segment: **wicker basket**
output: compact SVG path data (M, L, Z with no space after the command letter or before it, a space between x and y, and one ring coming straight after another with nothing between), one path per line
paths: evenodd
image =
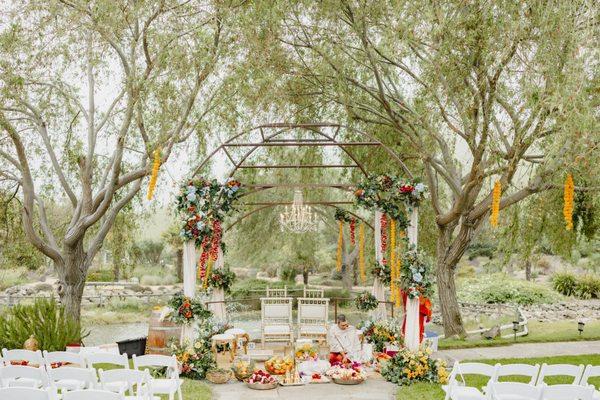
M207 380L212 383L217 384L223 384L228 382L231 378L231 371L222 369L214 369L216 370L211 370L207 372L206 377Z

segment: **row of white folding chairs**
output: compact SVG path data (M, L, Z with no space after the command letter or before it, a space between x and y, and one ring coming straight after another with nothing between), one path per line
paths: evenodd
M595 377L600 377L600 366L595 366L589 365L585 367L582 365L560 364L543 364L541 368L538 363L534 365L524 364L510 364L502 365L500 364L492 365L481 363L462 363L456 362L454 365L449 377L449 384L442 387L446 393L446 400L457 400L463 398L475 399L480 398L490 398L490 385L497 382L501 377L515 376L530 377L528 386L541 386L545 385L544 379L549 376L563 376L572 378L571 384L575 385L588 386L588 379ZM477 388L465 386L464 375L481 375L489 378L488 382L483 389L483 393Z
M571 384L545 385L537 386L525 383L507 382L494 382L489 386L490 394L489 398L493 400L512 400L516 399L523 400L594 400L594 387ZM472 400L472 397L467 398Z
M56 366L67 364L76 365L81 368L93 369L96 364L111 364L124 369L129 369L129 362L126 354L102 353L94 353L83 355L66 351L46 352L17 349L11 350L3 349L0 365L11 366L13 362L25 361L30 365L35 365L48 372L56 370ZM156 367L161 368L166 368L166 378L152 378L154 393L168 395L170 400L177 394L179 399L182 399L181 387L182 381L179 377L179 370L177 361L174 356L153 355L133 356L132 357L134 370L138 370ZM67 367L61 366L61 370Z

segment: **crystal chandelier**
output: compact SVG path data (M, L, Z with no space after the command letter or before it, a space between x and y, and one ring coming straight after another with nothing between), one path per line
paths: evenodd
M318 224L317 215L312 212L312 206L304 205L302 192L297 188L294 192L294 199L291 206L285 206L285 210L280 215L280 219L281 231L285 231L285 230L296 233L312 232L317 231Z

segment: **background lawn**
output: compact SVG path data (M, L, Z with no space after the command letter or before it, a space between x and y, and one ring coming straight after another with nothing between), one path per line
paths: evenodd
M568 356L537 358L521 359L514 358L477 361L489 364L493 364L497 363L508 364L512 363L541 364L546 363L551 364L568 363L566 364L600 365L600 354L592 355ZM419 399L426 400L442 400L445 396L439 384L419 383L408 387L399 387L397 394L397 400ZM470 386L483 387L487 381L486 377L472 376L466 376L466 383ZM557 377L549 377L545 379L546 383L551 384L570 383L566 377L555 376ZM588 381L600 388L600 378L595 378ZM522 377L511 377L510 381L527 381Z

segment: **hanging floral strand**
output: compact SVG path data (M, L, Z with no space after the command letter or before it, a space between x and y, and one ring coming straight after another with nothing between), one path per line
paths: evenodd
M342 267L342 256L343 234L343 221L339 220L341 221L338 221L339 228L338 241L337 251L336 266L336 270L341 273Z
M401 272L402 257L396 257L396 263L395 268L396 270L395 275L398 282L401 278ZM401 288L397 285L396 290L395 305L398 309L401 305L402 297ZM403 229L399 234L399 238L401 239L401 244L400 252L406 251L405 245L405 241L402 240L406 237L406 233Z
M355 244L355 233L356 219L354 218L352 218L349 223L350 231L350 241L352 246L356 245Z
M152 172L149 184L147 195L147 199L152 200L157 181L159 169L161 164L161 158L159 148L153 151L154 157Z
M490 219L490 223L492 227L497 227L498 223L498 219L500 207L501 189L501 185L500 181L496 181L494 185L492 196L491 212Z
M382 264L386 265L387 261L385 256L387 248L387 216L386 214L382 214L380 218L381 232L381 242Z
M210 275L211 277L211 272L214 261L213 259L209 257L207 262L206 273L204 274L203 281L203 289L205 289L206 290L208 286L208 282Z
M366 273L365 267L364 248L365 236L364 227L364 223L360 223L359 228L359 267L361 280L364 284L366 281Z
M199 279L204 279L204 278L206 274L206 266L209 256L208 246L209 238L208 236L207 236L203 238L201 245L201 254L198 263L198 270L197 274Z
M211 241L210 256L213 261L217 260L219 248L221 244L221 239L222 233L221 222L215 219L213 222L213 233Z
M568 173L564 185L564 199L563 214L566 225L566 229L570 231L573 229L573 221L574 199L574 191L575 187L573 178L571 173Z
M394 301L396 297L397 293L396 286L396 259L395 255L396 247L396 221L392 218L390 221L390 270L391 274L390 293L390 301Z

